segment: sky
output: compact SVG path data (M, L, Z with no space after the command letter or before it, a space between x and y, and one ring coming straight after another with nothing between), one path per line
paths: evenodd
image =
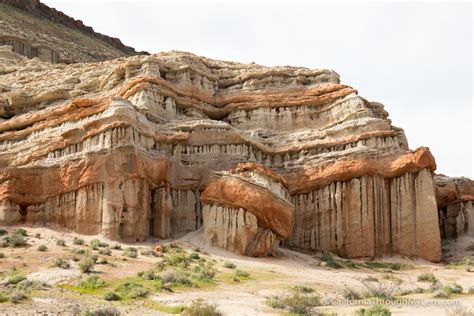
M333 69L340 74L342 83L355 87L364 98L384 104L394 125L404 128L411 149L421 146L430 147L438 166L437 172L452 176L466 176L474 178L473 94L473 33L472 24L473 8L471 2L366 2L362 3L333 1L329 2L261 0L222 1L184 1L43 0L47 4L91 26L97 31L120 39L127 45L153 53L162 51L179 50L217 59L256 63L269 66L284 65Z

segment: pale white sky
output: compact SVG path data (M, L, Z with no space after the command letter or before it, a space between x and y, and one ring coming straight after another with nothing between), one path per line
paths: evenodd
M472 66L473 38L472 20L473 10L471 3L383 2L354 3L348 2L243 1L235 2L213 1L175 1L42 0L47 4L93 27L96 31L119 38L126 44L136 49L152 52L182 50L212 58L245 62L254 62L265 65L292 65L313 68L332 68L340 74L342 83L355 87L364 98L383 103L395 125L404 128L411 148L426 146L434 153L438 166L437 172L453 176L468 176L474 179L473 138L473 70Z

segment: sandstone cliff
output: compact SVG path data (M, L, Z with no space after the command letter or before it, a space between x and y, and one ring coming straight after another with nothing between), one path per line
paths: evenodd
M442 175L435 175L437 205L439 210L440 228L441 236L448 239L454 239L462 235L466 235L474 237L474 181L467 178L452 178Z
M142 240L150 236L177 238L201 228L209 236L227 230L224 239L216 242L219 246L255 255L266 254L279 239L288 247L312 250L329 250L346 257L373 257L389 254L416 256L435 261L440 261L440 238L433 173L437 166L427 147L411 151L402 129L392 126L383 105L361 98L355 89L340 83L338 74L331 70L288 67L271 67L214 60L180 52L122 58L98 63L63 65L25 59L7 51L0 55L3 72L0 93L0 202L0 223L8 225L18 224L41 225L68 229L87 234L102 234L115 239ZM244 162L253 162L253 169L235 168ZM242 180L243 174L264 174L264 176Z

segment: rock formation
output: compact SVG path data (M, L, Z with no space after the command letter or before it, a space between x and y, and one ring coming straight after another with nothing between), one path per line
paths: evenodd
M436 175L434 179L436 184L436 196L439 214L441 237L449 239L454 239L462 235L466 235L474 237L474 181L467 178L452 178L442 175Z
M390 254L420 257L433 261L440 261L440 236L438 213L436 202L460 205L461 213L473 204L462 204L472 197L457 180L455 193L445 189L439 180L437 197L433 177L436 164L428 148L410 150L403 130L392 125L382 104L368 101L358 95L356 90L340 83L339 75L332 70L289 67L271 67L214 60L181 52L162 53L149 56L141 55L95 63L53 64L20 56L9 47L0 48L0 224L48 226L88 234L102 234L112 239L143 240L150 236L161 238L179 238L198 229L212 244L243 254L259 256L271 253L280 241L284 247L318 251L331 251L345 257L374 257ZM70 56L70 61L83 61L82 51L72 47L66 54L63 48L57 50L62 58ZM2 14L14 14L10 6L2 5ZM58 46L54 41L47 46L56 50ZM101 56L100 60L113 57L115 53Z
M45 61L70 63L79 62L91 62L148 53L144 52L137 52L131 47L124 45L119 39L110 37L96 32L90 27L84 25L82 21L74 19L55 9L51 8L37 0L0 0L0 45L8 44L14 47L16 52L30 58L37 57Z
M316 250L330 250L347 257L373 257L391 253L421 257L434 261L440 260L440 238L432 173L436 166L428 149L409 150L402 130L392 126L382 105L362 99L353 88L340 84L338 75L334 71L287 67L267 67L212 60L187 53L171 52L148 56L139 56L93 64L53 65L8 54L2 59L2 67L9 70L3 77L0 99L4 121L0 123L0 166L3 170L0 180L0 217L3 224L31 224L65 228L88 234L103 234L111 238L142 240L151 235L163 238L177 238L202 227L204 219L208 218L207 234L220 220L230 224L246 222L245 232L236 239L230 233L220 245L234 243L237 252L260 255L270 250L275 240L285 239L284 246ZM251 161L281 174L284 180L270 184L260 179L243 182L242 177L250 171L241 168L232 173L211 172L234 169L238 164ZM252 193L265 192L261 200L271 204L270 210L281 210L277 217L265 220L260 217L268 211L263 204L245 204L249 196L236 198L251 187L257 187ZM288 219L288 205L295 204L294 218ZM287 183L289 196L279 187L274 183ZM258 237L267 240L263 244L254 240Z
M235 172L216 172L212 173L207 185L201 196L203 219L203 229L204 239L210 243L226 249L251 256L264 256L276 249L280 240L286 239L291 233L293 225L294 211L294 205L289 202L290 197L286 182L281 176L261 165L254 163L244 163L238 165Z

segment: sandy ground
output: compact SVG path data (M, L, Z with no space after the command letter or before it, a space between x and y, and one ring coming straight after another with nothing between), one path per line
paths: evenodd
M282 315L281 311L267 306L265 302L270 296L288 294L295 285L311 286L321 298L324 306L317 308L321 312L335 312L339 315L351 315L362 306L339 305L346 287L363 292L364 286L360 280L369 277L383 278L388 271L364 268L352 269L335 269L321 266L321 261L315 256L303 254L281 248L281 256L265 258L248 258L205 246L196 234L189 234L178 243L190 251L198 245L205 257L216 260L218 269L214 285L208 287L179 289L173 292L164 291L153 293L147 299L165 306L187 305L196 299L202 299L208 303L216 305L224 315ZM74 255L69 250L74 247L88 247L72 245L72 240L76 235L88 243L95 237L107 242L112 246L117 243L97 236L81 236L71 233L59 232L44 228L26 228L28 232L28 248L0 248L6 257L0 260L0 279L4 279L13 268L25 275L31 280L40 280L50 285L49 290L36 292L27 300L18 304L6 302L0 304L0 315L72 315L77 311L112 305L125 315L163 315L164 313L145 305L141 300L133 304L111 303L91 294L83 294L61 287L62 284L75 284L82 274L73 262L69 269L54 268L51 263L56 257L69 258ZM417 276L423 272L432 272L444 285L456 283L467 289L474 286L474 272L469 272L463 267L450 267L446 264L435 264L425 261L391 257L377 260L383 262L398 262L410 265L409 269L389 273L403 281L399 289L410 290L419 287L428 288L430 284L417 282ZM455 295L450 301L432 298L432 293L403 295L403 298L418 299L427 306L401 304L389 307L393 315L446 315L455 314L461 316L460 308L454 311L455 306L462 306L463 311L474 311L474 295L469 294ZM95 270L102 279L110 281L129 276L135 276L137 272L147 270L157 261L156 257L139 255L137 259L124 258L122 250L113 250L112 256L108 258L112 265L96 265ZM474 241L470 239L462 239L460 243L449 243L443 246L452 259L460 260L466 257L473 258L474 251L468 250L468 245ZM233 262L237 267L250 273L250 279L239 282L233 282L229 270L222 267L224 261ZM145 243L134 244L129 246L145 248L156 245L159 240L150 240ZM37 246L44 243L49 249L45 252L37 252ZM65 239L67 247L56 246L56 239ZM449 306L441 304L454 303L459 305ZM33 237L36 233L40 233L40 238ZM130 245L121 244L123 249ZM363 261L354 260L355 264Z

